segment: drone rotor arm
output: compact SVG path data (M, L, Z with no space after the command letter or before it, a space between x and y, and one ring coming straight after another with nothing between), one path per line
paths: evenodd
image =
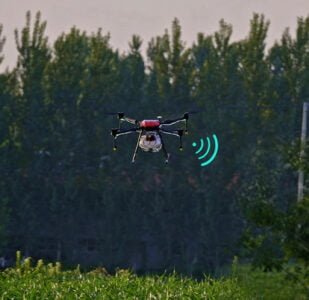
M170 126L176 124L176 123L186 121L186 119L182 118L177 118L179 119L166 120L161 123L161 125L165 125Z
M116 140L119 136L129 134L136 132L140 131L139 130L139 128L133 128L125 130L123 130L116 128L117 129L113 129L111 130L111 134L113 137L113 150L117 150Z
M113 129L111 130L111 134L115 139L120 136L123 135L130 134L138 131L140 129L138 128L132 128L128 129L123 129L125 130L119 129Z
M182 117L174 119L168 120L163 121L163 122L160 124L164 126L165 125L170 126L175 124L179 122L185 122L186 130L187 132L187 124L189 117L189 112L186 112Z
M137 125L138 124L138 120L127 117L122 116L124 117L120 118L121 121L123 121L127 122L131 124Z
M173 130L166 130L161 128L160 131L161 132L165 134L171 135L179 137L179 143L180 141L179 149L182 150L183 150L182 141L183 132L184 134L185 130L181 129Z
M165 133L163 134L173 135L178 137L182 136L182 134L184 130L168 130L161 128L160 127L160 132Z

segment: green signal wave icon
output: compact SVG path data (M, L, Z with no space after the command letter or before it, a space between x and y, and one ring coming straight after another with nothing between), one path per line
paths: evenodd
M204 139L200 138L199 146L197 142L193 142L192 145L194 148L198 148L194 154L199 155L197 159L202 161L200 165L203 167L208 165L213 162L217 155L219 149L219 145L217 136L214 133L211 140L208 136L206 139L207 147L205 144ZM213 147L211 146L214 145Z

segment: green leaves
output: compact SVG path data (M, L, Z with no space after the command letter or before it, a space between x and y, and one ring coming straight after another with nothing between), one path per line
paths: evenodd
M282 238L291 246L296 235L306 239L305 229L297 230L295 223L307 224L303 213L292 219L287 218L287 213L296 193L295 172L292 167L309 169L299 163L298 156L289 161L288 147L292 144L296 145L292 152L298 152L299 116L301 103L308 99L308 75L308 19L300 19L295 39L287 31L267 54L265 46L269 23L263 15L253 14L248 35L243 41L232 41L233 26L221 20L215 33L199 33L192 47L184 42L179 19L173 19L170 29L151 39L146 49L147 57L143 56L144 40L135 34L128 44L128 52L121 53L110 45L110 34L104 34L101 29L90 34L75 27L62 34L50 46L46 33L46 23L38 12L33 18L28 11L24 28L15 31L18 60L16 69L0 74L0 166L2 175L0 181L0 207L2 233L9 238L8 251L16 250L15 239L27 252L65 259L65 263L101 264L107 267L131 266L138 270L175 269L194 274L215 270L219 265L227 263L239 249L238 240L248 218L253 222L248 241L250 247L265 247L259 259L279 254L276 263L283 257ZM119 152L112 155L110 129L118 125L103 113L107 111L123 111L130 117L140 120L161 115L166 120L193 109L201 111L188 120L190 135L184 138L184 153L178 153L175 138L167 136L164 141L171 156L171 164L165 166L162 155L138 153L137 165L129 164L137 136L124 136L119 139ZM221 145L217 160L202 171L189 147L194 140L216 133ZM302 250L291 248L288 253L299 256ZM4 43L0 27L0 53Z
M306 286L300 286L293 281L285 278L283 273L276 272L268 273L250 270L248 266L243 266L233 263L233 273L229 276L218 278L213 278L205 276L199 280L189 277L181 276L175 272L162 275L150 275L138 276L128 269L118 269L114 275L110 274L102 267L89 272L80 272L79 269L73 270L62 270L60 263L45 263L40 259L35 266L31 266L31 258L27 258L14 268L7 269L0 273L0 295L2 299L33 299L140 299L250 299L261 297L268 299L290 299L294 298L301 299L306 299Z

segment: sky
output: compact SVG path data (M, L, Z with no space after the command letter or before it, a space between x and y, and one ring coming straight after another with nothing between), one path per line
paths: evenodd
M219 21L223 19L233 26L232 40L239 40L244 38L248 35L250 20L254 13L263 13L271 23L267 39L268 45L281 38L283 32L288 26L293 37L294 35L298 17L307 17L309 13L309 0L43 0L0 0L0 22L3 26L3 34L6 38L6 43L3 52L5 58L0 68L1 72L7 67L11 68L15 66L17 55L14 34L15 29L21 30L25 23L26 12L30 10L33 17L37 11L41 11L42 19L47 21L47 27L46 34L51 45L60 34L68 31L74 26L89 33L96 32L98 28L102 28L103 33L111 33L110 45L121 52L128 51L128 44L133 34L139 35L143 40L143 46L144 52L151 38L163 34L165 29L170 29L173 18L178 18L182 29L182 38L189 47L196 39L198 33L213 34L219 27Z

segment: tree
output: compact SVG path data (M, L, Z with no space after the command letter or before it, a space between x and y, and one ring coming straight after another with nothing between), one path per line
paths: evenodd
M0 77L0 151L1 155L0 166L1 173L5 175L5 165L4 154L7 147L9 131L8 116L7 117L8 112L6 95L5 91L6 91L5 87L7 78L7 76L1 74ZM0 193L0 221L1 219L0 226L0 250L4 246L6 239L7 228L6 228L8 220L7 201L5 193ZM2 33L3 27L0 23L0 66L4 58L2 52L5 42L5 37L2 37ZM2 191L4 189L4 184L3 180L0 180L0 185Z
M18 56L18 61L17 66L11 73L5 72L6 79L4 91L6 100L5 110L8 122L6 127L9 133L6 140L8 144L6 158L8 165L8 175L5 180L6 194L9 210L15 217L14 219L10 218L9 222L8 233L12 239L17 236L22 236L20 240L27 252L34 240L33 235L36 231L37 225L42 212L42 206L38 205L36 200L40 192L40 175L38 165L37 153L44 148L45 136L43 135L46 118L45 112L44 95L42 84L42 79L45 67L50 58L50 53L47 44L47 39L44 35L46 23L40 21L40 13L37 12L32 32L31 27L31 16L29 11L26 16L26 24L21 33L17 29L15 33Z
M145 71L145 67L143 59L141 52L142 41L140 37L136 35L133 35L132 40L129 44L129 53L122 59L121 63L122 67L120 72L122 76L122 86L121 93L124 100L126 104L135 104L144 102Z
M194 274L209 272L226 263L241 249L237 243L243 227L251 220L252 235L259 238L248 241L263 246L254 257L255 261L275 255L278 267L285 258L286 251L293 252L293 257L303 257L304 242L296 244L298 238L306 240L305 208L289 210L295 194L295 171L284 155L299 135L298 105L307 97L308 33L307 19L300 19L295 40L286 31L281 40L271 47L268 56L265 50L265 43L269 22L261 15L253 15L247 39L232 43L232 26L221 20L217 31L210 35L199 33L193 46L187 47L182 39L182 32L178 19L173 20L171 29L152 39L147 48L147 62L143 59L141 38L133 34L127 52L121 54L110 46L110 34L103 34L101 29L89 35L75 27L60 35L53 45L49 46L45 32L45 24L38 13L33 23L28 12L25 27L15 34L19 56L17 66L13 71L0 74L0 167L2 176L0 180L0 199L3 208L1 218L8 217L5 230L9 247L15 250L19 246L27 254L53 259L60 259L69 264L81 263L85 266L101 264L109 268L131 267L137 270L177 270ZM164 140L172 157L169 165L164 165L163 154L141 153L134 166L129 163L136 141L132 136L123 137L119 142L118 153L112 154L112 140L109 129L118 126L118 120L106 117L106 112L122 111L139 120L160 115L168 119L194 107L200 112L189 117L189 135L184 137L184 152L179 152L176 138L167 136ZM190 146L193 142L216 133L219 140L219 152L215 161L206 168L201 168L199 159ZM303 224L299 233L296 224Z

